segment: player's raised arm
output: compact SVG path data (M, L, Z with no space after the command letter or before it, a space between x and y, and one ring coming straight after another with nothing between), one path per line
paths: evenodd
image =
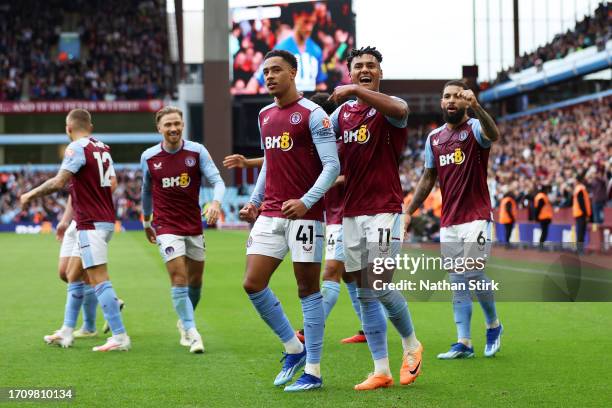
M352 84L336 87L330 98L339 103L345 101L351 97L355 97L362 101L366 104L373 107L384 115L391 118L401 121L406 121L410 112L406 102L399 98L391 96L372 90L370 90L360 85Z
M309 123L312 138L323 167L322 171L312 187L298 200L289 200L284 203L282 210L284 215L291 219L296 219L301 217L318 201L319 201L336 180L340 172L340 163L338 158L337 149L334 132L329 118L322 109L318 108L311 113Z
M500 133L493 119L479 103L475 95L472 90L467 89L459 92L457 96L464 99L472 109L481 126L483 139L484 138L491 142L499 141Z
M147 162L144 153L141 157L142 180L141 191L141 198L143 217L143 227L148 240L155 245L156 242L156 235L151 225L153 207L151 185L151 177L148 168Z
M208 224L215 224L221 213L221 205L225 192L225 185L220 175L219 171L206 148L202 146L200 153L200 169L203 178L206 178L213 187L213 200L206 211L205 217Z

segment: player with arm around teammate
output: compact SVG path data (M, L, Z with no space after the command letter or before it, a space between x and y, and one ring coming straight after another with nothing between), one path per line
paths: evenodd
M374 372L363 381L355 386L355 390L370 390L393 385L393 380L388 359L386 313L402 338L403 358L400 373L400 384L405 385L413 383L421 372L423 347L416 337L406 299L398 291L375 287L368 279L376 258L392 258L398 255L403 240L402 213L403 196L399 176L399 166L407 135L406 129L409 110L405 101L379 92L382 56L374 46L352 50L347 61L352 84L336 87L330 98L342 103L331 117L336 133L343 139L343 171L345 178L343 225L345 265L346 271L353 274L357 282L363 330L374 362ZM387 278L394 270L387 270Z

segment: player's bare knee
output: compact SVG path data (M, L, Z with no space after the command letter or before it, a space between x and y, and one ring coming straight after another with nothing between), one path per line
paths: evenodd
M179 286L184 287L182 286L187 286L189 282L189 280L185 273L175 272L174 273L170 273L170 277L172 285L173 286Z
M60 269L58 272L58 275L61 280L67 283L68 281L67 275L65 269L63 270Z
M320 291L319 281L318 280L314 281L302 280L303 281L298 281L298 297L303 298L312 294Z
M248 277L245 277L243 281L243 288L247 294L251 294L259 292L265 289L266 285L261 282L258 282Z
M330 262L325 263L325 267L322 280L327 281L333 281L339 283L340 283L341 278L342 274L342 268L338 265L334 263L335 264L330 264Z

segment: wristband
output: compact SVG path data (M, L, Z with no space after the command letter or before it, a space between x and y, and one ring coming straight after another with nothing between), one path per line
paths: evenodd
M143 228L148 229L146 228L150 228L152 227L151 225L151 221L143 221Z

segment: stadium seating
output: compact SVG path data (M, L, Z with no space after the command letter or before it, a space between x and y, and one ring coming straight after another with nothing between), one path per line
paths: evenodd
M493 84L498 84L509 80L509 74L516 73L528 68L541 66L546 61L563 58L569 54L576 51L593 46L602 47L612 38L612 27L609 23L609 4L602 1L595 11L593 16L587 16L582 20L577 22L573 30L569 30L565 33L561 33L555 36L553 40L549 43L539 47L534 51L530 53L526 53L522 56L516 59L514 65L506 70L501 71L498 75Z
M111 0L100 2L55 0L42 3L32 0L25 0L16 2L2 2L0 13L12 17L0 20L0 101L76 99L81 100L115 100L164 98L174 94L176 87L176 65L169 61L164 2ZM72 56L58 49L61 32L78 32L80 40L80 56Z

